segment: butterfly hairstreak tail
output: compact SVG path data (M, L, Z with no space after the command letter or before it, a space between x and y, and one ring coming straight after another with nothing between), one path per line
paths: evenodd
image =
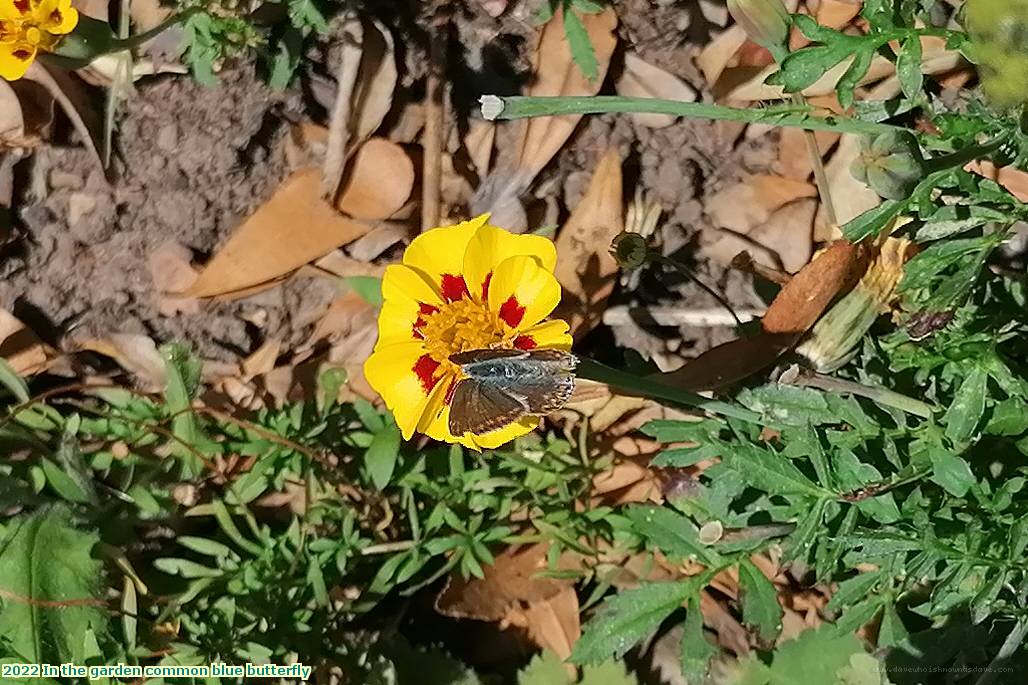
M465 377L458 381L452 392L448 427L452 435L461 436L467 433L484 434L510 424L526 416L542 416L562 408L574 391L577 358L569 352L553 349L516 350L508 349L479 349L451 355L450 360L461 367Z

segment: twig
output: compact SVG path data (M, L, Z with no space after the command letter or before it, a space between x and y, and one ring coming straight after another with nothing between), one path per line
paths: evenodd
M425 102L425 122L422 140L423 148L422 199L421 228L423 232L439 224L441 211L441 191L443 128L445 119L445 68L449 27L447 19L443 17L437 17L431 28L429 61Z
M803 133L821 203L825 211L825 215L830 226L837 227L838 221L831 195L830 186L816 138L816 134L812 130L807 130ZM798 105L803 106L807 104L801 93L795 93L792 100Z
M648 321L658 326L666 326L670 327L683 325L700 328L730 326L737 325L738 321L746 322L763 315L765 310L759 309L747 309L736 312L738 320L721 308L705 308L701 309L671 306L632 307L626 306L615 306L609 308L604 312L602 320L604 324L611 326L627 325L633 322Z

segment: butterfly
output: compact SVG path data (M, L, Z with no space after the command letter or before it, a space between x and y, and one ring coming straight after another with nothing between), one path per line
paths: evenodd
M448 427L453 436L462 436L466 433L484 434L510 424L524 417L545 415L563 407L573 393L575 381L574 372L578 359L569 352L553 349L518 350L514 349L479 349L454 354L448 359L461 367L464 377L458 381L452 390Z

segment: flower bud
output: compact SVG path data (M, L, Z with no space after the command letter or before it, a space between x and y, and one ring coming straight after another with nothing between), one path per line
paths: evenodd
M730 14L753 42L775 53L777 48L785 45L788 35L791 19L781 0L728 0L727 5Z
M853 177L867 185L884 199L902 200L907 198L924 175L924 160L917 142L913 135L905 131L897 130L866 137L862 140L860 154L851 166L850 170Z
M624 230L613 239L610 249L610 253L623 270L633 270L642 267L648 259L649 249L647 239L639 233Z

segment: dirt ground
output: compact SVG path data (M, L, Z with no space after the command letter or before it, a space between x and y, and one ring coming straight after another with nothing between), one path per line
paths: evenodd
M186 250L193 261L201 264L243 219L268 198L289 172L285 150L290 125L305 120L323 121L324 112L306 79L282 93L265 87L251 65L235 65L223 73L220 87L206 88L183 76L158 76L138 82L136 95L123 107L117 131L114 180L108 183L85 151L73 146L43 149L19 168L31 190L17 203L21 234L5 248L0 285L0 303L52 343L61 344L67 337L116 332L146 333L158 341L185 340L208 359L230 359L247 354L271 336L299 344L312 322L310 312L325 307L337 290L325 279L296 279L246 299L203 305L198 311L172 314L162 310L150 262L157 251ZM655 131L623 117L585 117L573 139L537 181L536 187L558 195L564 217L581 195L598 158L612 146L624 157L626 200L639 188L664 209L660 233L664 251L694 265L696 275L724 294L735 307L760 306L748 278L700 258L700 248L708 240L704 199L748 171L760 171L771 166L774 145L768 138L739 142L738 129L705 121L683 120ZM697 5L685 23L681 6L674 3L631 0L616 3L622 45L614 59L607 85L619 75L626 46L651 63L677 75L702 93L703 81L693 63L695 46L708 40L709 22ZM533 25L522 11L497 20L471 10L454 22L461 49L452 51L465 64L454 64L456 109L471 109L485 85L509 80L526 62ZM691 329L657 328L632 322L614 327L616 342L649 355L669 351L688 358L734 336L730 328ZM613 303L644 305L674 302L702 308L716 308L717 302L685 278L671 288L643 275L635 289L620 289ZM415 84L421 41L400 41L408 67L402 81Z

